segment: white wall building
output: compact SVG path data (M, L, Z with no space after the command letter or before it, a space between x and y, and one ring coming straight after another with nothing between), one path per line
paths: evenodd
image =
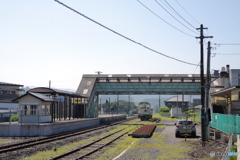
M35 93L29 92L24 95L14 100L14 101L18 101L19 106L18 111L18 122L21 123L36 123L51 122L51 118L50 109L51 105L54 100L51 98L46 96L39 93Z

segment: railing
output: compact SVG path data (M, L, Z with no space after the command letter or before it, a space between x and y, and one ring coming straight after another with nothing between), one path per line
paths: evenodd
M0 95L0 100L12 100L22 95L18 94L7 94L3 93L1 94Z

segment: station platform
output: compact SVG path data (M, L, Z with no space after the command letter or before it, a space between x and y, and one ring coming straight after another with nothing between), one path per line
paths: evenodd
M0 123L0 137L30 137L47 136L75 130L91 127L103 124L110 124L111 122L115 122L120 121L126 119L126 115L124 114L115 114L113 115L99 115L98 117L94 118L88 118L60 120L56 120L55 122L45 123L28 123L8 122Z

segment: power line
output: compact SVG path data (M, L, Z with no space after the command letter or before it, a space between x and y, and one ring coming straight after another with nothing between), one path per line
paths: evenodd
M195 27L191 24L177 12L166 0L164 0L165 2L165 4L166 2L168 6L181 18L187 23L195 29L197 27Z
M163 19L158 15L154 12L141 2L138 0L137 0L138 2L153 14L160 19L166 23L170 26L179 31L182 33L183 33L191 37L195 37L182 31L169 23L165 20Z
M184 7L176 0L175 0L182 9L191 17L197 22L197 23L202 24L194 18L189 12L188 13L186 9L184 9Z
M215 43L213 44L218 46L223 45L240 45L239 43L221 43L223 44L219 43Z
M198 33L194 31L185 25L181 22L175 17L167 10L156 0L154 1L162 8L172 17L181 24L185 27L191 31L196 34L198 34ZM138 1L139 1L140 0L138 0Z
M199 66L200 62L199 62L194 71L193 73L194 75L196 71Z
M215 55L240 55L240 53L212 53Z
M181 62L187 64L196 66L196 64L191 63L180 60L170 56L164 54L159 52L144 45L129 38L111 29L96 21L88 17L72 8L57 0L54 0L65 7L78 14L91 21L110 31L130 41L143 47L151 51L159 54L168 58Z

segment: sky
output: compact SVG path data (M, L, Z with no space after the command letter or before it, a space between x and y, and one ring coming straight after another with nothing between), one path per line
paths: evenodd
M226 44L240 44L240 0L232 0L228 1L224 0L173 0L169 1L161 0L117 0L62 0L61 2L116 32L158 52L156 53L122 37L93 22L65 7L53 0L43 0L39 1L27 0L12 0L10 1L0 1L0 67L1 69L0 80L2 82L21 84L25 86L47 87L51 79L51 87L62 89L71 89L76 90L80 83L83 74L96 74L95 71L100 71L104 74L200 74L200 69L198 65L200 61L200 46L199 39L195 38L200 36L199 31L195 28L199 28L201 24L209 29L204 30L204 36L214 36L210 39L204 39L204 64L206 67L207 47L207 42L210 41L212 45L211 70L220 70L222 66L230 65L230 69L240 69L239 61L240 51L240 45L223 45ZM180 62L162 55L162 54L188 63ZM151 12L142 5L143 4L151 10ZM175 18L171 17L170 12ZM164 7L168 12L163 9Z

